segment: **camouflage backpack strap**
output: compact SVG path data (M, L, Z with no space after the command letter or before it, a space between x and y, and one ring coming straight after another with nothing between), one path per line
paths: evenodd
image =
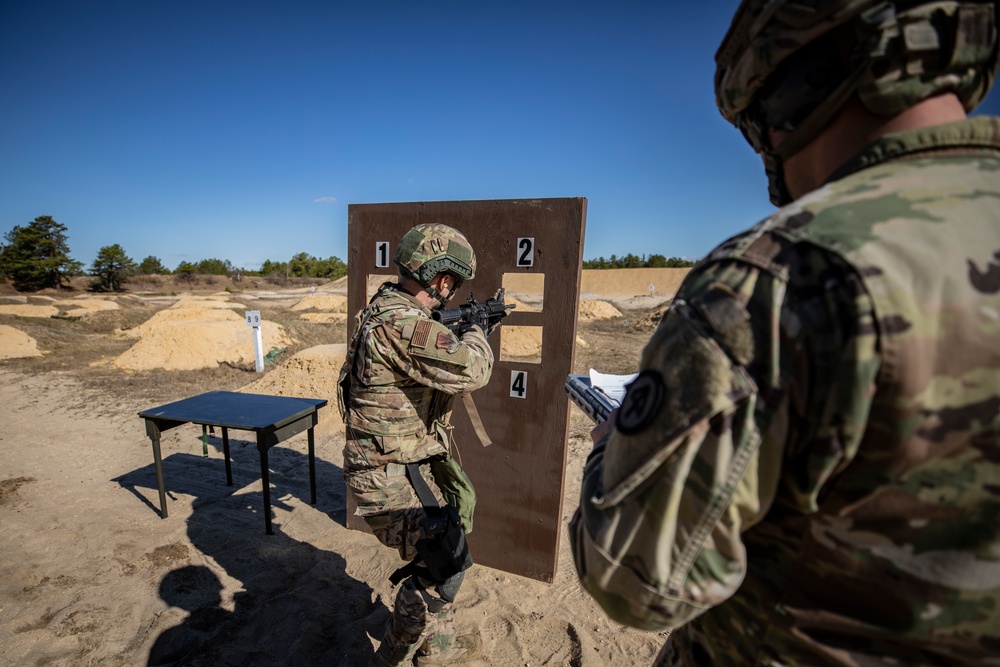
M737 261L751 265L780 279L787 280L788 266L779 260L782 250L787 249L788 243L777 230L785 216L786 207L761 221L749 229L725 241L714 249L692 269L692 273L704 266L723 261Z
M366 336L369 323L369 321L383 310L377 302L379 296L389 283L382 286L366 307L357 313L355 317L355 331L348 346L345 358L338 379L338 409L342 419L346 418L347 403L349 403L351 378L354 370L358 347Z
M355 332L348 346L345 358L338 379L338 409L342 419L346 419L347 402L349 402L351 378L353 371L357 348L364 330L364 325L370 310L366 308L356 315L356 327Z

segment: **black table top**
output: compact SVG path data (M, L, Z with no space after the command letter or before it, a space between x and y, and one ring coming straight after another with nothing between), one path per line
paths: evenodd
M139 412L138 416L149 419L161 419L248 430L260 431L280 427L313 412L329 403L326 399L303 398L221 391L213 391Z

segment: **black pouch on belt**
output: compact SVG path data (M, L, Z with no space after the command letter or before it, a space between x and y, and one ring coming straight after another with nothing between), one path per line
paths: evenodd
M419 472L419 464L411 463L406 465L408 475L421 501L426 516L423 523L423 527L426 537L415 544L418 555L412 562L396 571L389 579L394 584L409 574L416 574L439 584L472 566L473 562L458 513L450 506L441 507Z
M465 534L457 513L451 506L441 508L424 508L428 515L424 525L428 537L417 542L416 548L424 567L428 570L433 581L442 582L472 566L473 562L468 547Z

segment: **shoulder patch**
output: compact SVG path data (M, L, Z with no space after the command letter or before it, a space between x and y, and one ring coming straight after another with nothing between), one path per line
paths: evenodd
M420 319L414 326L413 334L410 342L412 347L423 349L427 346L429 335L432 328L432 321L427 319Z
M625 435L633 435L643 430L654 420L661 408L663 402L664 388L663 376L655 369L647 369L638 374L635 380L626 387L626 394L620 409L617 414L615 427Z
M707 433L709 428L732 428L729 418L756 390L756 386L744 367L737 366L707 331L707 326L687 317L675 315L665 320L653 334L643 354L644 369L628 387L616 419L615 428L606 446L602 476L605 496L594 504L602 508L613 506L647 481L654 472L691 438L698 438Z
M459 366L464 366L470 363L469 354L469 347L464 344L446 327L438 322L428 319L424 319L417 325L418 329L410 343L409 350L414 359L418 358L433 364L439 362ZM415 345L419 334L420 338L424 339L422 346Z
M453 353L459 342L451 332L441 331L437 335L435 347L438 349L445 350L449 353Z

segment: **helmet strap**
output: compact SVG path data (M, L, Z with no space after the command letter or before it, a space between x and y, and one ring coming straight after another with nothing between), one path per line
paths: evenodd
M812 111L801 123L785 137L778 147L762 151L768 182L770 201L777 206L783 206L793 201L785 182L783 165L787 159L795 155L814 139L855 92L859 81L867 69L866 65L855 69L827 98L825 102Z
M435 298L440 304L441 308L444 308L448 302L448 299L444 298L433 286L428 285L424 287L424 291L433 298Z
M426 284L422 284L423 289L428 295L437 300L442 308L444 308L450 299L450 295L447 299L433 286L434 277L426 281ZM454 291L454 284L450 292L452 295ZM442 276L446 274L440 273L442 274L436 274Z
M788 191L784 176L784 171L782 161L773 151L768 149L761 153L763 160L768 183L769 200L776 206L780 207L792 202L793 200Z

